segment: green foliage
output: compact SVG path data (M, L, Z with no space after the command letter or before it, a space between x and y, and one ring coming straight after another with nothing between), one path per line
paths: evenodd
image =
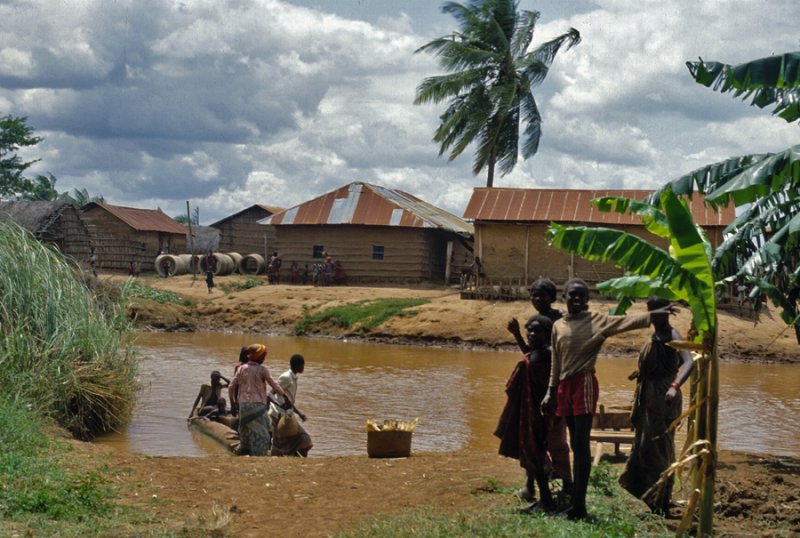
M26 200L53 201L58 199L58 193L55 187L57 180L53 175L48 173L47 175L38 175L31 183L31 187L30 191L21 195L20 197Z
M800 50L778 55L773 55L734 66L718 62L686 62L690 72L697 82L722 93L729 92L745 100L752 96L751 104L763 108L767 106L776 105L772 113L789 122L800 120Z
M482 489L481 501L486 507L482 509L450 513L434 507L424 507L393 516L371 518L354 530L336 535L342 538L417 537L440 537L463 536L509 538L537 536L572 538L605 537L660 537L669 535L661 519L647 514L642 504L623 491L617 483L614 468L602 465L592 476L589 491L592 513L589 521L571 522L562 517L540 514L534 516L518 513L519 504L509 505L508 500L514 497L504 488Z
M89 203L102 203L105 201L103 195L91 195L86 188L74 188L72 194L66 191L58 195L58 199L69 203L77 208L81 208Z
M705 166L670 182L667 186L677 194L690 196L695 192L702 193L713 206L730 203L746 209L726 230L727 239L718 247L712 266L717 280L743 280L752 287L751 297L757 314L760 309L762 295L767 294L774 304L782 309L781 317L788 323L794 324L798 344L800 340L798 300L800 296L800 279L796 261L800 252L800 219L795 219L800 207L800 145L774 153L736 157ZM735 66L716 62L688 62L687 67L698 83L746 99L752 96L751 104L761 107L775 105L773 113L789 122L800 121L800 51L758 59ZM656 200L661 194L657 191L649 201Z
M42 139L33 135L33 130L27 126L27 118L9 115L0 117L0 197L25 195L33 190L33 183L23 175L26 170L38 161L24 161L16 154L20 149L33 146L39 143Z
M308 314L294 326L294 335L303 335L309 332L312 325L323 323L329 323L345 329L355 327L362 332L367 332L390 318L398 316L402 317L416 315L416 311L407 309L429 303L427 299L409 298L386 298L374 300L366 300L334 307L328 308L320 312Z
M119 427L127 421L133 406L136 389L136 363L130 336L130 327L122 304L113 300L97 301L85 283L79 268L64 258L60 253L36 240L16 224L0 222L0 327L0 392L15 395L21 400L33 404L36 412L54 419L78 437L84 438Z
M21 400L10 400L3 398L0 402L0 444L4 447L0 454L0 514L5 518L19 516L23 514L39 514L48 518L58 520L78 521L104 514L109 509L108 498L112 493L105 478L98 473L91 472L83 475L65 470L64 461L68 457L66 446L49 440L41 430L38 418L29 405L23 404Z
M170 291L161 290L133 281L126 284L125 291L126 298L138 298L152 300L162 304L175 304L183 306L190 306L194 303L191 300Z
M456 159L473 141L478 145L472 171L476 175L488 167L487 186L492 187L495 164L499 163L501 174L505 175L514 168L519 152L520 124L525 124L522 152L524 159L533 155L538 151L542 119L532 92L545 78L557 52L563 47L568 49L580 43L580 34L574 28L528 52L540 13L536 11L519 10L515 0L481 0L465 5L454 2L445 2L441 11L452 15L459 24L459 30L423 45L415 52L429 52L438 57L440 65L451 74L427 78L417 87L415 104L448 102L448 107L440 117L441 123L432 140L441 144L439 155L449 151L449 160Z
M66 192L60 193L54 188L57 180L54 174L38 175L33 179L29 179L24 176L24 172L31 166L40 160L24 161L16 153L21 149L37 145L42 139L33 134L33 129L28 126L26 117L17 117L9 115L0 117L0 198L9 197L26 200L50 201L63 200L78 208L90 202L104 202L103 196L90 196L86 189L74 188L74 196Z
M248 278L244 281L239 281L231 283L223 283L218 286L226 293L230 293L239 291L243 291L255 287L263 285L267 282L264 280L253 278Z

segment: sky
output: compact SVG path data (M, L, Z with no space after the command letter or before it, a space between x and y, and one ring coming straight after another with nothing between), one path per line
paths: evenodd
M485 174L472 175L472 148L451 162L431 139L445 105L413 105L416 87L426 77L443 73L434 56L414 51L432 39L452 33L458 25L437 0L0 0L0 115L24 116L43 142L19 155L38 160L27 175L53 173L58 191L85 189L115 205L160 209L172 216L185 214L186 202L199 209L200 224L209 224L257 203L288 208L357 180L403 190L457 215L462 215L474 187L486 186ZM800 7L795 0L520 0L520 8L541 11L533 45L576 27L583 39L578 46L558 54L544 83L534 91L544 122L539 152L506 175L495 177L495 187L540 188L653 188L704 165L737 155L775 151L800 143L799 128L727 94L720 94L694 83L684 63L700 58L735 64L800 48Z

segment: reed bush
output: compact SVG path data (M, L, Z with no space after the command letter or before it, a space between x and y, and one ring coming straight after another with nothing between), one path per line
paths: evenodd
M136 390L136 367L129 322L125 315L125 289L120 297L98 300L89 288L79 267L51 247L36 240L27 231L12 223L0 222L0 391L30 404L37 413L50 417L78 437L85 439L116 428L128 420L133 407Z

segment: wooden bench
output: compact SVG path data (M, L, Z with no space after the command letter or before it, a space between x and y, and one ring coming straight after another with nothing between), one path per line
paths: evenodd
M590 435L590 441L596 441L594 460L594 465L599 464L603 451L604 443L614 443L615 455L621 456L620 445L623 444L632 445L635 436L630 419L631 408L616 408L606 410L604 405L600 404L598 413L594 414L592 428Z

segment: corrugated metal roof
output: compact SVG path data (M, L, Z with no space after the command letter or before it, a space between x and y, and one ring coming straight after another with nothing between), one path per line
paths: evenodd
M254 208L259 208L265 211L270 216L279 212L283 211L285 209L275 206L270 206L262 204L255 204L232 214L227 216L209 225L212 227L216 227L227 221L236 217Z
M473 226L460 218L402 191L361 182L354 182L314 199L271 216L259 221L260 224L292 225L349 224L443 229L459 233L473 234Z
M159 210L133 208L113 205L105 203L90 203L83 207L84 212L96 206L110 213L127 224L135 230L140 231L153 231L177 234L186 234L188 230L187 228Z
M654 191L648 190L621 190L525 189L503 188L475 188L463 216L467 219L478 221L555 222L563 223L572 222L599 224L642 225L641 219L632 215L600 211L589 203L591 199L607 196L623 196L637 200L641 200ZM703 196L695 195L690 202L690 209L696 223L702 226L727 226L735 217L735 211L732 205L721 207L717 213L705 204Z

